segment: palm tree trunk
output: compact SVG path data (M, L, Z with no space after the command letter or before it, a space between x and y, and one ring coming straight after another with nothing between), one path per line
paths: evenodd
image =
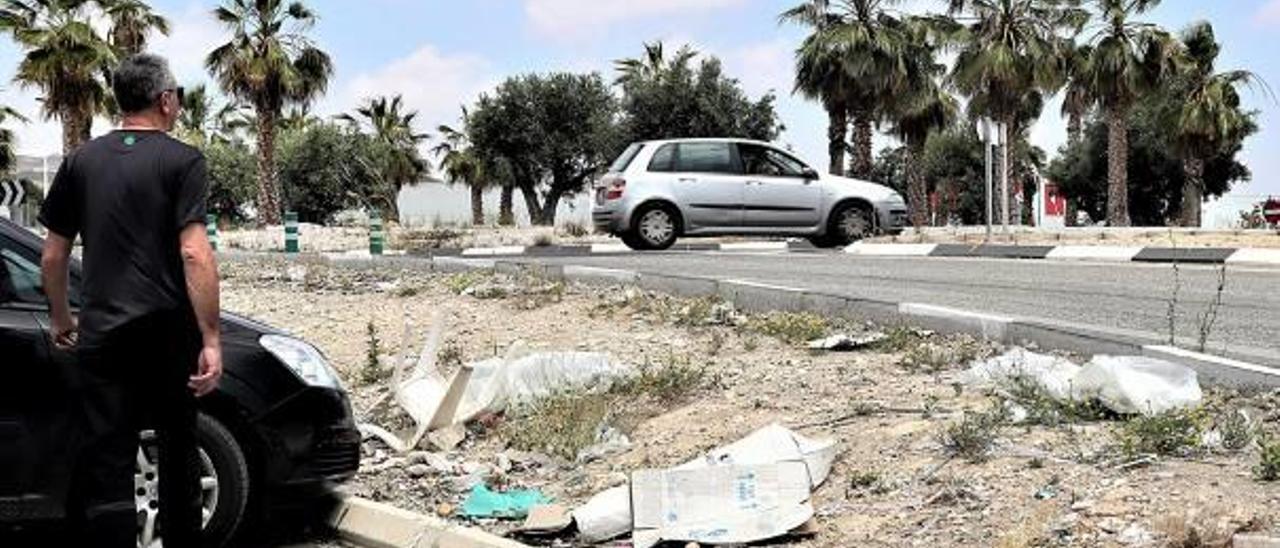
M544 220L543 209L539 204L536 188L531 185L520 185L521 193L525 202L526 208L531 224L535 226L540 226L545 224Z
M1204 170L1204 161L1198 158L1186 158L1183 163L1185 178L1181 208L1180 225L1186 227L1200 227L1202 222L1201 216L1204 190L1203 174Z
M857 178L866 179L870 177L872 169L872 122L869 113L859 112L854 114L853 131L853 160L850 175Z
M1079 210L1077 201L1072 197L1066 197L1064 225L1067 227L1076 227L1078 224L1078 214Z
M68 155L81 145L87 140L86 135L87 128L86 117L90 120L92 115L86 116L73 111L65 111L58 114L62 121L62 130L63 150L64 156Z
M1127 127L1127 107L1116 105L1107 112L1108 134L1108 190L1107 217L1108 225L1114 227L1127 227L1131 225L1128 207L1128 183L1127 178L1128 150Z
M905 163L910 216L914 227L918 230L929 224L929 207L926 183L923 174L921 163L923 156L924 143L912 143L907 145Z
M514 226L515 222L513 210L513 201L514 185L503 185L500 198L499 226Z
M846 145L846 139L848 131L848 111L843 105L834 105L828 107L829 124L828 128L829 167L829 173L838 176L844 175L844 168Z
M1068 144L1072 146L1076 145L1081 141L1083 132L1083 125L1082 114L1075 111L1069 113L1067 122Z
M281 218L281 212L276 181L276 176L274 163L275 147L275 113L269 108L259 106L257 110L258 134L258 198L257 203L259 224L268 225L279 225Z
M472 225L477 227L484 225L484 208L483 204L484 196L484 187L480 184L474 183L470 185L470 193L472 221Z

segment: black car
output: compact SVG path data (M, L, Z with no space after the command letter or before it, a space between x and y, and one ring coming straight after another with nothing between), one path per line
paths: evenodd
M353 477L359 464L360 437L354 423L347 393L322 354L309 344L271 327L226 313L222 317L224 375L216 392L201 399L198 423L206 531L221 544L226 542L250 513L269 505L268 501L324 493L330 485ZM77 452L79 418L74 403L81 387L74 356L49 343L48 305L41 286L39 266L42 241L35 234L0 218L0 533L56 522L63 517L70 470ZM143 432L135 480L141 547L150 547L159 535L156 529L156 451L151 434ZM77 308L80 264L72 263L72 309Z

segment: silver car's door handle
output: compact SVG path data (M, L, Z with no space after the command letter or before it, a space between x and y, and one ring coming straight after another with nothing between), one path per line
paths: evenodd
M695 182L697 178L679 178L678 181L681 182Z

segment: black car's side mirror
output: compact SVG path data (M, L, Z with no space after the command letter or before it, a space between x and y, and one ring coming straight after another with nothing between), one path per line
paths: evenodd
M812 168L806 167L802 173L803 178L807 180L817 180L821 178L818 172Z

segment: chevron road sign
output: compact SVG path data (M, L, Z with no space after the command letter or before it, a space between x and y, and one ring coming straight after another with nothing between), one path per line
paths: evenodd
M0 206L15 206L21 204L25 197L25 191L22 184L17 181L0 181Z

